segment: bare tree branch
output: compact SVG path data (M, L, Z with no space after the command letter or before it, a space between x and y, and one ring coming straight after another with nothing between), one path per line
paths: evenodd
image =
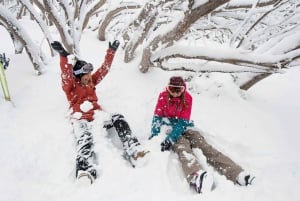
M0 6L0 23L5 25L4 26L10 34L12 36L16 37L18 41L20 41L22 45L26 50L26 52L28 55L33 65L35 70L37 70L38 74L41 74L41 68L44 64L43 60L43 56L36 56L39 55L44 55L42 54L38 54L35 52L39 49L32 41L31 42L30 37L23 36L26 34L25 29L18 24L14 19L12 15L8 12L6 10L4 7Z
M198 7L197 7L192 10L188 10L184 12L184 16L183 20L178 23L175 28L162 36L160 36L160 35L153 39L151 43L144 49L144 52L142 56L142 60L139 67L141 72L147 72L149 68L151 63L150 58L149 56L151 51L155 51L158 48L159 44L164 45L167 47L171 45L175 42L181 39L193 23L194 23L201 17L209 13L218 7L228 2L230 0L224 0L216 1L210 0L203 4Z
M86 15L83 23L82 29L83 31L86 27L91 16L100 8L106 3L106 0L102 0L98 2L93 8L88 11Z
M263 74L259 74L253 78L242 85L241 84L240 89L247 90L260 81L266 78L272 74L268 73L261 73Z
M247 2L243 3L245 2L243 2L237 5L236 5L229 3L226 7L226 9L238 9L243 8L243 9L247 8L248 9L252 7L252 4L250 4L251 1ZM270 0L266 1L258 2L257 7L263 7L273 5L275 5L281 1L282 0Z
M119 7L114 10L110 11L106 16L102 22L101 25L98 30L98 38L100 41L104 41L105 39L105 32L107 27L112 20L112 18L113 18L119 13L126 9L136 9L141 7L138 5L134 6L125 6Z

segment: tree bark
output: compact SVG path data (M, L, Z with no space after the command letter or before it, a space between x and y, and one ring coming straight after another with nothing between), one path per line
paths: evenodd
M201 17L208 14L209 13L218 7L228 2L230 0L221 0L217 1L211 0L191 10L187 10L184 14L184 19L180 22L177 25L174 29L166 33L162 36L158 36L155 38L153 40L150 44L144 51L148 51L151 49L152 53L153 52L157 49L159 44L163 45L167 47L171 45L175 42L181 39L189 28L195 22ZM142 57L140 65L140 71L144 73L147 72L152 63L150 60L151 54L145 53ZM148 62L144 62L148 60L150 61Z
M68 43L67 41L68 41L66 37L66 35L64 31L64 29L60 23L56 18L51 11L52 10L50 5L49 4L48 0L43 0L46 12L47 10L48 12L48 16L51 22L52 21L54 23L59 33L62 40L62 44L63 43L65 47L68 52L73 53L73 46Z
M264 73L260 74L256 76L242 85L241 84L240 89L247 90L260 81L271 75L271 73Z
M0 13L0 20L1 24L5 24L5 26L7 30L10 34L11 36L15 36L17 40L21 42L22 46L26 49L26 53L27 53L32 63L35 70L37 70L38 74L41 74L41 66L42 68L44 61L43 63L42 57L38 56L38 57L35 56L37 55L33 53L35 49L37 49L36 47L32 47L29 45L27 44L35 44L31 41L27 41L26 37L25 37L22 35L21 35L19 30L22 28L17 24L16 24L8 19L1 15L1 11Z
M105 41L105 35L106 29L110 22L114 17L117 14L126 9L135 9L141 7L139 6L123 6L109 12L104 19L101 24L101 25L98 30L98 39L101 41Z
M83 23L82 29L83 31L86 27L91 16L100 8L106 3L106 0L102 0L98 2L92 9L88 11L86 15Z
M263 7L273 5L277 5L275 4L280 3L281 0L271 0L263 2L258 2L257 7ZM233 9L248 8L248 9L252 7L252 4L246 3L240 5L234 6L236 5L231 5L230 2L226 8L227 9Z

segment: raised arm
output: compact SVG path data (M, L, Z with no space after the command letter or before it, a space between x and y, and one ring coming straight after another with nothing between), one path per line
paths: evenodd
M59 53L60 57L60 65L61 71L62 87L63 89L66 94L67 98L70 103L72 102L72 96L73 98L72 92L74 85L75 79L73 75L73 71L74 55L70 55L64 48L59 41L55 41L51 43L51 45L54 50Z
M120 43L118 42L120 41L115 40L113 43L109 42L109 48L107 49L105 59L103 63L92 76L93 82L96 86L107 74L108 73L113 61L115 54L116 50L117 50Z
M74 88L75 78L73 74L73 65L72 65L70 60L74 59L72 58L68 58L74 55L69 55L68 57L60 56L60 63L61 73L62 87L67 96L68 100L71 101L71 95Z

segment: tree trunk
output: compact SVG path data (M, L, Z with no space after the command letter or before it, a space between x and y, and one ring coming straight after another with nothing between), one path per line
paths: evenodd
M177 25L174 29L166 33L161 37L162 36L157 36L144 51L145 51L150 48L153 53L157 49L159 44L163 45L167 47L171 45L176 41L180 40L193 23L195 23L199 18L204 16L205 15L206 15L218 7L224 4L230 0L221 0L217 1L211 0L191 10L187 10L184 14L184 19L180 22ZM145 53L147 54L143 54L142 59L140 63L140 71L144 73L147 72L152 63L150 60L151 54ZM145 62L145 61L149 60L149 62Z
M263 73L261 74L260 74L256 76L242 85L241 84L240 89L247 90L255 84L265 78L271 75L270 73Z
M16 37L14 40L16 39L21 42L22 46L25 47L27 53L33 65L35 70L37 70L38 74L41 74L41 68L43 65L44 64L42 56L37 56L39 55L35 53L39 48L35 46L34 42L30 41L29 38L29 37L24 36L25 32L25 29L24 29L17 24L10 20L10 18L6 18L9 14L9 13L3 10L3 11L0 8L0 22L2 24L4 24L7 30L10 34L12 36ZM1 15L2 13L4 14L2 15Z
M114 17L115 15L126 9L135 9L140 7L138 6L123 6L109 12L104 19L101 24L101 25L98 30L98 39L101 41L105 41L105 35L106 29L110 22Z

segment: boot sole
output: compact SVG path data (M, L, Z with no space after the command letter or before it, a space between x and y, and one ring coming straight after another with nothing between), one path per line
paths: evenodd
M138 152L136 156L133 156L133 159L136 160L139 158L143 158L147 153L150 153L150 151L140 151L142 152Z
M86 183L94 184L93 183L93 179L92 177L89 173L83 172L82 172L78 175L77 179L79 180L86 179L84 180L88 179L90 181Z

